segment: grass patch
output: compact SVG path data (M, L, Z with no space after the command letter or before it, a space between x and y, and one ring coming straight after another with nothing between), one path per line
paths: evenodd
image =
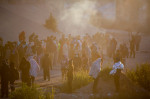
M40 90L38 86L30 87L24 84L23 84L21 88L17 88L14 92L12 92L9 96L10 99L54 99L54 92L53 88L51 93L46 93L46 94L41 91L43 90Z
M126 73L127 76L134 82L138 84L144 88L150 91L150 64L146 63L145 64L137 65L136 69L134 70L128 70Z
M73 91L87 85L94 80L89 76L89 72L82 70L79 71L75 72L74 75L73 79L72 88ZM68 90L67 81L65 81L60 88L61 92L67 92Z

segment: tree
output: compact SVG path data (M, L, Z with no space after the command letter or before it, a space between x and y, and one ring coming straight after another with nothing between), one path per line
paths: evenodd
M55 18L53 17L52 13L50 13L50 17L47 19L45 24L44 25L46 28L52 30L53 32L57 32L58 31L57 27L57 23Z

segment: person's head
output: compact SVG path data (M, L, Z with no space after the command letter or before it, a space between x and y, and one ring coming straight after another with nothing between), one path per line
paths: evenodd
M118 58L117 56L115 59L115 62L119 62L120 60L119 56Z
M15 68L14 65L14 63L12 62L10 62L10 68Z

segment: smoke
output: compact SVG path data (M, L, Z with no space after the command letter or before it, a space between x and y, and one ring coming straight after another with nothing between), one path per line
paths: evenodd
M96 7L96 3L95 1L83 0L82 1L76 2L71 4L67 3L64 5L64 9L61 13L60 16L60 23L63 23L59 25L62 26L59 28L62 28L63 32L71 32L73 34L77 33L78 34L84 32L88 32L89 28L91 28L92 27L89 22L90 21L90 17L91 15L95 15L97 12Z

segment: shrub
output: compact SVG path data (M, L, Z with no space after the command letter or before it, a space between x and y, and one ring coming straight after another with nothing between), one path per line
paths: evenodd
M75 72L74 76L73 79L74 77L72 85L72 90L75 90L87 85L94 80L90 77L89 78L89 73L87 71L81 70L76 72ZM63 92L67 92L68 90L67 82L66 80L60 88L61 91Z
M146 89L150 91L150 64L146 64L148 63L144 64L141 64L139 67L139 64L136 68L136 70L130 70L126 72L128 73L126 73L129 78L133 81L137 83Z
M31 87L28 86L24 84L23 83L22 87L17 89L9 95L10 99L54 99L54 95L53 90L51 94L50 93L45 95L44 94L40 89L39 90L37 86Z

